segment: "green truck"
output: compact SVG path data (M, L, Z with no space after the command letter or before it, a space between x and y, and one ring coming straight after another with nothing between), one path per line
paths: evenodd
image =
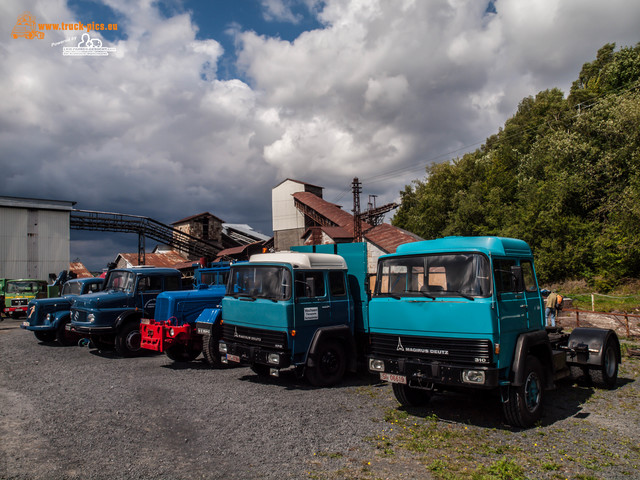
M48 298L48 286L47 281L30 279L15 279L5 281L3 308L4 314L14 318L18 318L22 316L26 316L29 302L34 299Z

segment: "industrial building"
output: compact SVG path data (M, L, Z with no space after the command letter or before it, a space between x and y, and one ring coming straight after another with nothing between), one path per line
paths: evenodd
M70 213L76 202L0 196L0 278L25 278L43 280L49 280L49 277L69 268L70 254Z

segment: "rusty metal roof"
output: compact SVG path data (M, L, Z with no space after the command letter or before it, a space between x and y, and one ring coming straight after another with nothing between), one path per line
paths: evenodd
M185 258L177 252L172 250L171 250L160 253L145 253L145 264L148 266L167 268L177 268L174 266L185 262ZM131 265L137 265L138 261L138 253L119 253L116 259L116 264L119 257L127 261Z
M77 278L89 278L94 277L85 266L80 262L69 262L69 271L77 275Z
M223 220L209 212L204 212L199 214L198 214L187 217L172 223L171 225L174 225L188 222L196 219L202 217L211 217L217 220L221 223L223 223Z
M412 242L423 240L422 238L405 230L396 227L389 224L383 223L365 232L363 236L368 241L388 253L394 253L399 245Z

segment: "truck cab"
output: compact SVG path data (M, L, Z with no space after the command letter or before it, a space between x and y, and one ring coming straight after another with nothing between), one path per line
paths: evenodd
M556 329L547 331L544 324L543 305L537 281L532 252L526 242L517 239L494 237L448 237L401 245L395 253L379 257L375 291L370 304L370 328L371 348L369 370L392 384L394 393L400 404L416 406L425 403L435 391L450 389L494 389L499 390L508 422L516 426L530 426L541 417L543 391L554 387L555 380L569 376L572 366L606 373L606 385L614 384L620 358L618 338L612 330L576 329L567 335Z
M220 303L224 295L230 267L230 262L216 262L205 268L197 268L194 273L195 284L192 290L161 292L156 299L155 318L142 318L141 323L141 347L152 351L163 352L174 361L192 361L204 350L205 357L210 364L217 366L220 362L217 347L219 336L212 337L210 331L203 335L198 333L195 324L198 317L207 308L220 308ZM215 348L215 355L210 351Z
M73 301L71 309L71 322L67 325L68 330L92 341L95 346L100 349L115 347L116 352L122 356L133 356L140 353L140 321L142 317L153 318L155 310L157 296L163 291L172 290L180 290L182 286L181 274L177 269L150 267L134 267L123 269L113 269L108 272L103 291L78 297Z
M222 301L222 338L219 345L222 362L248 364L257 374L278 376L281 369L293 367L298 375L305 376L314 386L327 386L340 382L346 370L355 370L358 345L366 343L360 340L366 329L366 279L367 257L365 244L342 244L311 247L297 247L295 251L253 255L248 263L232 265L225 297ZM198 328L204 328L199 321Z
M79 296L100 291L105 283L103 278L93 278L73 279L64 283L59 297L33 300L28 305L28 313L27 320L21 323L21 328L32 331L38 340L44 342L50 342L56 340L64 346L77 344L79 338L65 329L70 320L70 310L73 299Z
M6 316L10 316L17 318L26 315L29 301L34 299L47 298L47 282L43 280L27 279L17 279L13 280L7 280L5 284L4 312Z

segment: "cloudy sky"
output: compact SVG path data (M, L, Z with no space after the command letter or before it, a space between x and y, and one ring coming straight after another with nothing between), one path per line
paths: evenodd
M266 234L271 234L271 188L288 177L326 187L325 198L351 209L350 181L357 175L363 183L362 205L375 193L378 205L398 199L398 192L413 179L422 178L426 164L446 160L478 147L513 114L522 98L556 86L566 93L584 63L594 60L597 50L607 42L629 47L639 42L640 2L629 0L197 0L139 1L117 0L2 0L0 12L0 194L75 201L77 208L144 215L168 223L207 210L230 223L247 223ZM85 30L44 30L44 39L13 38L12 31L21 12L29 10L39 24L117 24L117 30L90 31L90 37L111 50L108 56L64 56L64 47L77 47ZM97 270L122 251L136 251L138 240L130 235L72 231L71 255Z

